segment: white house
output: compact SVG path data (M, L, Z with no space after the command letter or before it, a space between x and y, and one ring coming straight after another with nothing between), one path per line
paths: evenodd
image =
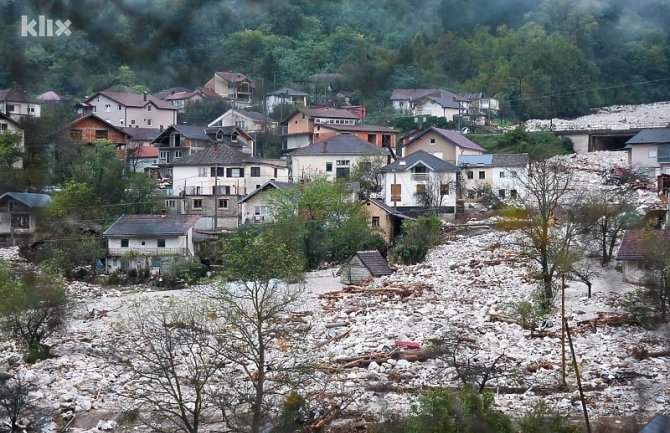
M117 219L112 226L103 233L103 237L107 240L108 249L106 263L108 272L148 269L154 274L171 266L178 261L193 259L194 255L193 228L201 217L197 215L123 215Z
M628 152L628 156L629 164L632 169L639 170L650 176L658 176L661 172L661 164L658 157L659 146L665 149L670 142L670 128L651 128L642 130L626 142L625 148ZM661 159L665 168L668 164L667 152Z
M466 191L488 186L501 200L523 196L523 183L528 169L529 161L528 154L484 154L482 155L461 155L458 159L458 167L460 171L461 185Z
M6 89L4 90L0 90L0 113L4 114L14 120L18 120L25 116L41 117L41 101L23 92L12 89Z
M269 114L278 105L285 104L291 104L300 107L307 107L308 103L309 93L304 92L286 87L281 87L275 91L267 94L265 98L266 109Z
M254 82L245 75L241 73L233 72L220 71L214 73L213 77L202 87L215 93L228 101L234 106L240 108L251 106L254 87Z
M10 133L15 134L19 137L19 141L16 146L22 152L25 146L25 142L24 131L20 124L7 115L0 113L0 133ZM21 158L13 164L13 168L21 169L23 166L23 158Z
M455 214L457 170L456 166L424 151L417 151L382 168L384 176L384 204L404 212L418 211L427 208L437 208L441 214Z
M458 116L461 106L457 96L449 92L444 92L446 96L434 96L430 95L420 99L414 103L414 116L431 116L444 118L448 121L453 121L454 116Z
M308 179L323 176L330 180L349 179L351 168L363 160L378 157L388 159L390 154L387 148L379 148L353 135L347 134L340 134L311 144L305 147L297 149L289 154L291 165L291 176L294 182L301 179Z
M138 127L163 129L177 123L177 107L152 95L122 92L101 91L86 99L83 104L87 112L92 112L102 119L115 126L126 127Z
M282 190L295 188L296 184L288 182L270 180L248 194L239 201L241 207L242 223L258 224L271 223L274 219L272 204L270 198L270 191L279 189Z
M264 130L277 128L278 124L279 123L265 114L247 110L235 109L231 109L206 125L209 127L223 127L236 126L249 133L264 131Z
M167 200L168 207L186 214L197 214L203 217L197 227L202 229L237 228L241 218L238 200L269 181L288 181L288 169L285 160L258 159L222 144L216 144L211 147L174 161L172 170L173 188L173 196ZM179 200L183 206L177 206Z

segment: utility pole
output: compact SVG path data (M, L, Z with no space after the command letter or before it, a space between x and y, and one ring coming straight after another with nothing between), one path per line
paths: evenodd
M576 357L570 332L568 324L567 319L564 319L564 323L569 343L572 356L572 361L576 376L579 393L584 415L587 433L591 433L591 429L585 400L584 395L583 388L581 383L581 379Z
M218 164L215 164L214 169L215 180L214 191L214 229L217 230L218 228Z
M567 388L566 377L566 365L565 342L565 332L566 328L565 311L565 276L566 275L562 274L561 291L561 378L562 382L561 386L564 388Z

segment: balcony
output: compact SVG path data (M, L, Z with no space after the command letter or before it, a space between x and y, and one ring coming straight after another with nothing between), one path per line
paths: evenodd
M119 257L128 255L147 256L188 256L189 252L188 248L152 248L130 247L123 248L108 248L108 256L113 257Z
M419 183L429 182L430 178L430 173L412 173L411 176L411 180L414 182L421 182Z

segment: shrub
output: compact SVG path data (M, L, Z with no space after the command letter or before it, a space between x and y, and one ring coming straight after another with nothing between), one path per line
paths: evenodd
M557 411L550 409L545 402L539 402L534 406L532 410L524 415L519 424L521 433L581 433L583 429L572 424L568 417Z
M394 246L391 251L394 260L407 264L416 264L424 260L430 248L440 243L440 239L439 232L441 224L440 219L435 216L421 216L414 221L408 220L403 221L402 226L403 234L398 237Z

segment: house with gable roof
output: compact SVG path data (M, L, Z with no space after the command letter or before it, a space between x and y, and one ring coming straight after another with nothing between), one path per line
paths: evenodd
M116 127L142 127L163 129L177 123L177 108L171 104L151 95L128 92L114 92L105 90L96 93L84 101L81 105L84 109L83 114L93 113Z
M242 108L251 106L253 93L255 86L254 82L242 73L220 71L214 73L213 77L202 87L215 93L231 103L235 107Z
M247 224L265 224L273 222L274 218L271 200L270 199L270 191L277 190L288 190L296 188L297 184L281 181L269 180L252 191L240 200L242 223Z
M645 262L649 256L649 252L645 251L644 245L646 241L651 241L655 239L670 247L670 230L641 230L626 230L616 256L616 261L622 263L622 272L624 281L632 283L643 283L647 275L647 271L645 267Z
M51 202L51 197L45 194L16 192L6 192L0 196L0 245L5 244L5 245L15 243L18 238L23 238L33 236L40 222L41 210Z
M90 113L76 119L68 124L63 133L63 139L67 141L89 144L92 144L99 140L106 140L113 144L120 149L127 145L130 135L121 128L106 121L101 118L94 113Z
M639 170L650 176L657 176L662 173L666 174L670 174L670 139L670 128L650 128L642 130L626 142L624 149L628 152L629 167Z
M16 121L10 117L0 112L0 133L6 133L4 132L15 134L19 137L19 141L16 146L19 150L23 151L25 144L25 140L24 131L21 125ZM21 169L23 166L23 158L21 158L13 164L13 168Z
M193 260L195 255L194 238L194 228L200 219L200 215L122 215L102 234L107 243L107 249L106 268L108 272L148 269L153 273L157 273L172 266L177 262L187 260Z
M365 158L383 157L389 160L390 154L388 149L379 148L353 135L347 134L342 134L318 141L307 146L294 150L289 154L291 170L291 176L294 182L301 179L308 179L324 175L328 180L348 179L352 167Z
M233 229L238 227L241 217L238 200L269 181L288 182L288 168L285 160L259 159L222 144L216 144L208 148L175 160L172 169L172 196L168 199L174 202L171 210L186 214L197 214L203 217L197 227L206 229Z
M345 109L332 107L321 107L319 108L302 108L297 110L281 123L282 130L283 148L286 150L296 149L307 146L315 141L314 133L320 133L320 125L340 125L351 126L360 124L359 116Z
M461 182L461 186L466 191L471 191L488 185L492 192L502 200L524 195L524 182L529 164L528 154L499 154L465 155L460 156L458 160L459 175Z
M340 281L345 284L359 284L371 278L393 274L393 270L389 266L385 258L376 250L371 251L358 251L339 269L337 273L340 277Z
M204 126L188 125L184 125L174 124L162 131L156 138L152 140L151 144L159 149L159 163L171 165L176 160L183 157L191 155L196 152L210 147L214 142Z
M236 126L249 133L257 132L275 128L279 125L276 121L265 114L253 111L232 108L208 124L208 127L221 127Z
M480 155L486 153L484 149L461 134L457 131L430 126L414 134L405 145L403 149L403 156L408 156L417 151L423 151L433 155L455 166L459 157L465 155Z
M308 102L309 94L305 92L286 87L282 87L272 92L268 93L265 97L266 111L269 113L277 106L284 104L289 104L301 107L308 107Z
M381 169L384 176L384 203L388 206L397 209L406 214L419 213L427 207L437 208L440 213L455 214L456 198L457 167L452 164L422 150L418 150L401 159L394 161Z
M11 89L0 90L0 113L1 113L15 120L19 120L24 116L40 117L41 113L41 101L21 91L9 88Z

